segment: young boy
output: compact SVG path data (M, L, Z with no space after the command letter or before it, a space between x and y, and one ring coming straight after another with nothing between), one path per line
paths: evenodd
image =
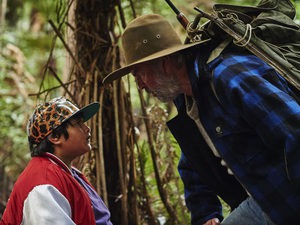
M32 159L19 177L13 188L0 224L10 224L51 225L55 224L66 225L76 224L89 225L93 224L100 225L113 225L110 221L110 213L106 206L82 173L71 166L72 161L77 157L83 155L91 150L90 137L90 128L84 123L98 112L99 108L99 103L94 102L83 108L79 109L71 102L65 98L59 97L38 106L33 113L27 125L27 132Z

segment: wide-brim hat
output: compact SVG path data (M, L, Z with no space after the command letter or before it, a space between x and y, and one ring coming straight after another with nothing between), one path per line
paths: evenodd
M103 83L108 83L123 76L131 72L133 66L142 63L156 59L161 57L166 56L179 51L184 50L208 41L209 40L205 40L193 43L185 44L182 43L178 35L172 26L165 18L160 15L156 14L148 14L137 18L130 22L127 27L126 27L122 36L122 44L123 50L125 57L126 64L125 66L114 71L109 74L103 79Z

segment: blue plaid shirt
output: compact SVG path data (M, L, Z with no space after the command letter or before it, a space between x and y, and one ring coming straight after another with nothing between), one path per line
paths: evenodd
M253 55L225 53L204 67L205 74L198 71L200 67L195 59L194 67L190 72L190 78L193 88L193 92L199 111L199 118L221 156L233 172L236 178L277 225L298 225L300 220L300 108L297 102L291 97L293 93L284 79L279 76L275 70ZM192 217L192 224L202 224L205 220L220 214L220 208L216 207L219 203L215 198L207 198L213 194L201 183L201 176L193 170L193 165L197 165L198 158L194 157L187 160L185 156L189 155L189 150L183 150L183 155L179 165L179 171L184 182L187 205L191 211ZM195 215L201 215L197 221Z

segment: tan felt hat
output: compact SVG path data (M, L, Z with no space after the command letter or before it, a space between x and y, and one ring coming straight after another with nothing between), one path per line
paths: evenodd
M154 14L149 14L137 18L130 22L126 28L122 36L122 44L125 56L126 65L123 67L114 71L109 74L104 78L103 83L108 83L123 76L131 72L131 67L137 64L145 62L171 54L191 47L209 41L205 40L194 43L187 44L183 44L180 39L178 35L169 22L165 18L160 15Z

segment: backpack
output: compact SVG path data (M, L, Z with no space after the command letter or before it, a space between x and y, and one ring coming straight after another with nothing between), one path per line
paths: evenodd
M188 37L187 41L192 42L208 39L212 39L222 41L230 39L236 45L246 49L263 60L275 69L288 83L293 91L300 93L300 26L293 21L296 11L292 3L288 0L261 0L257 6L239 6L224 4L215 4L213 7L213 13L209 14L202 11L198 8L194 8L199 12L193 23L191 23L187 29ZM202 17L209 20L200 27L196 27Z

